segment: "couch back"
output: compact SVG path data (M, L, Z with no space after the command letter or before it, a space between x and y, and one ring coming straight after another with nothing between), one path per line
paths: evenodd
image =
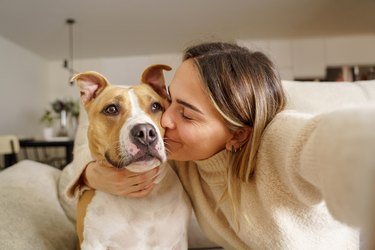
M303 112L312 113L316 114L332 110L346 106L355 105L368 102L375 102L375 80L368 80L370 81L346 82L311 82L289 81L282 81L284 87L286 91L288 102L286 108Z

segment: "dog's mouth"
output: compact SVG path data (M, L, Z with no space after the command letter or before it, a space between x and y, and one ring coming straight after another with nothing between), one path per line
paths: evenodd
M143 155L140 157L134 160L133 162L149 161L154 160L152 159L158 158L153 155L148 153L144 155Z
M152 148L148 148L137 153L136 155L132 156L129 153L125 156L118 156L119 159L113 159L108 151L105 154L105 159L112 165L117 168L129 168L129 170L139 172L146 171L144 170L150 169L157 166L162 163L165 159L163 159L161 155L156 150Z

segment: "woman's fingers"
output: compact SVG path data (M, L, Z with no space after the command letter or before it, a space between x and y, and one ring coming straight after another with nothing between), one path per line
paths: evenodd
M154 178L153 178L144 182L137 184L135 184L123 190L127 190L128 192L126 193L130 193L142 191L149 188L150 187L154 185L153 181L154 181L156 177Z
M153 169L146 172L140 173L133 172L129 171L125 168L121 169L115 168L108 163L104 162L104 161L94 165L96 165L98 172L96 180L96 187L100 190L111 193L117 195L125 196L130 197L141 197L146 195L152 190L153 186L153 182L158 175L159 167ZM103 179L98 181L98 178Z
M152 190L153 186L153 182L157 177L159 173L159 166L153 169L146 172L140 173L132 172L127 170L126 168L120 169L114 167L105 161L97 161L95 162L91 162L86 168L83 175L85 184L92 188L104 191L112 194L117 195L132 197L141 197L146 195Z
M133 173L128 171L126 171L130 173L128 176L128 184L132 186L135 185L139 185L145 183L146 183L146 185L153 181L157 176L159 171L159 167L158 167L143 173Z
M151 190L154 185L153 181L157 178L158 174L158 170L152 170L145 173L143 173L136 176L130 177L129 178L127 183L123 183L122 187L119 188L124 191L122 195L127 196L127 195L132 193L136 193L140 192L139 194L135 196L133 194L132 197L141 196L143 195L141 194L148 194L147 190Z
M138 191L132 192L124 196L135 198L138 198L143 197L149 194L152 190L155 184L153 183L151 183L151 184L145 187L145 188Z

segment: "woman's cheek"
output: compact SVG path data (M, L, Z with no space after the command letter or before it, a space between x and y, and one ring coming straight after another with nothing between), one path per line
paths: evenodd
M189 144L195 144L201 141L206 139L205 136L206 138L204 131L200 130L202 129L198 127L190 124L191 125L187 125L185 131L184 135L186 142L189 142Z

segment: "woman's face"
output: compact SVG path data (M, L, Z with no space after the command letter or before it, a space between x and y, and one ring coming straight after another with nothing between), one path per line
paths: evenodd
M198 71L191 60L186 60L178 68L169 87L170 101L170 105L163 115L161 123L165 130L165 141L168 152L168 158L174 160L186 161L191 160L201 160L206 159L225 148L226 143L231 139L232 134L226 126L222 117L214 107L211 101L203 88L203 84Z

